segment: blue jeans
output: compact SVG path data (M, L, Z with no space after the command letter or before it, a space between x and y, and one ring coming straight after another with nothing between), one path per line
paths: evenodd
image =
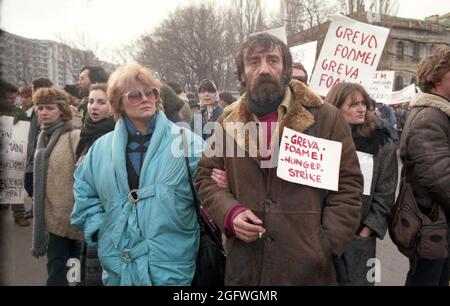
M68 286L67 275L66 277L69 267L67 267L67 263L70 258L75 258L79 259L81 250L81 242L77 240L73 240L66 237L62 237L51 233L49 233L49 238L47 256L47 265L48 275L47 286Z

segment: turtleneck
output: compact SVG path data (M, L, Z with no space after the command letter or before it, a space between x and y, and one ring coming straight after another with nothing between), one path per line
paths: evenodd
M247 99L247 103L249 107L254 114L259 117L267 115L276 111L278 107L281 103L283 99L283 96L280 96L279 98L275 100L271 103L266 105L261 105L256 103L249 98Z

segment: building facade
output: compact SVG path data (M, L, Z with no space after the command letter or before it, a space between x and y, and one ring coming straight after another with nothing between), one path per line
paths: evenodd
M47 40L30 39L3 31L0 36L0 62L1 66L0 70L2 78L19 86L26 85L30 85L32 80L39 77L44 77L48 78L58 87L62 87L67 84L73 84L77 82L81 68L85 65L101 65L106 71L111 72L116 69L116 65L99 60L92 51L85 51L73 48L58 42Z
M394 90L399 90L412 83L416 83L416 72L418 64L422 58L430 55L435 48L441 45L450 46L450 33L449 14L441 16L432 16L422 20L409 19L390 16L382 16L381 23L376 24L390 29L389 35L378 66L377 70L386 70L395 71L395 77ZM308 30L303 33L299 33L288 37L288 42L289 46L296 46L311 41L318 40L318 45L317 56L318 58L330 21ZM364 14L356 14L348 17L364 22L368 22Z

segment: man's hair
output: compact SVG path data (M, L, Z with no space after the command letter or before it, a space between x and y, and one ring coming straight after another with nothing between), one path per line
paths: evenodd
M76 97L81 99L79 92L79 90L78 85L74 84L67 84L64 86L64 90L72 96Z
M432 88L439 82L441 81L443 77L450 69L450 48L445 46L441 46L436 48L430 56L425 58L420 62L416 75L420 89L426 93L430 93Z
M106 83L108 80L109 76L103 68L99 66L87 65L83 66L80 72L80 75L84 70L88 70L88 76L92 84L93 83Z
M203 79L199 85L198 90L199 93L204 91L213 92L211 93L217 92L217 88L213 81L206 79Z
M182 87L179 83L173 82L167 82L166 84L174 90L177 95L183 92L183 88Z
M18 91L18 87L12 83L4 80L2 80L1 89L2 89L2 93L17 93Z
M302 63L298 62L293 62L293 63L292 67L296 69L302 70L305 74L307 80L308 78L308 73Z
M331 88L328 94L325 98L325 102L333 105L340 110L348 96L353 96L356 92L360 92L363 97L365 105L367 110L365 115L365 119L363 124L357 128L357 132L364 137L368 137L372 131L378 127L377 121L376 119L370 110L371 106L371 99L369 95L365 89L360 85L356 83L349 83L343 82L335 85Z
M232 103L237 100L232 96L233 95L229 92L227 91L223 91L219 93L219 95L220 99L227 103L228 105L232 104Z
M20 96L25 97L31 97L32 95L32 90L30 86L23 86L19 88L18 93L19 91Z
M286 44L276 37L270 34L266 33L261 33L254 35L250 36L240 47L235 57L237 68L237 77L239 82L241 83L241 87L245 88L245 81L242 77L245 72L244 68L245 66L245 57L252 53L256 48L262 48L264 52L271 51L278 47L280 48L282 55L283 69L283 73L282 73L285 84L289 83L292 73L292 57Z
M33 80L32 79L32 84L34 91L36 91L41 88L49 88L53 86L53 84L48 78L40 77L41 78L37 78Z

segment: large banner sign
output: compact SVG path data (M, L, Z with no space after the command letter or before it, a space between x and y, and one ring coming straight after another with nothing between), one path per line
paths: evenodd
M7 116L0 116L0 133L1 137L0 156L0 204L16 204L23 203L24 193L24 174L26 166L26 162L28 135L30 123L26 121L20 121L13 125L13 117Z
M408 86L399 91L392 92L390 104L392 104L409 103L413 98L416 94L416 88L415 84L412 84Z
M290 52L292 56L293 61L302 63L306 70L308 74L308 77L311 78L314 67L316 55L317 45L317 41L312 41L314 42L309 42L301 45L295 46L290 48Z
M372 99L380 103L389 104L391 100L391 97L394 84L395 71L377 71L374 75L371 85L367 89L368 93Z
M310 82L310 88L322 96L326 96L331 87L335 84L342 82L347 82L360 83L366 88L370 87L372 77L376 71L379 62L389 33L389 29L356 21L341 15L336 15L330 25Z

